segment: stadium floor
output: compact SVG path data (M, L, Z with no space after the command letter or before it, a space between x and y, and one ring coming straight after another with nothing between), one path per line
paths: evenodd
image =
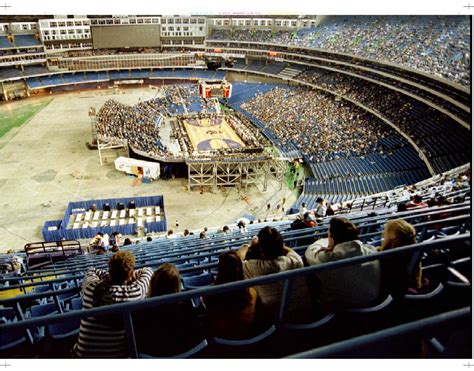
M108 99L112 98L122 103L133 104L156 96L156 90L145 88L123 91L123 94L114 94L111 90L77 92L37 98L0 105L0 114L29 102L52 101L19 128L0 138L0 203L2 210L0 214L0 229L2 233L0 252L5 252L10 249L23 250L24 243L42 241L41 229L45 221L62 219L68 202L102 198L159 195L164 195L166 214L169 226L179 233L186 228L193 230L233 223L245 213L263 219L267 217L266 204L271 203L270 215L274 215L276 206L284 196L287 210L298 197L293 191L285 186L280 191L280 184L274 180L270 181L266 192L262 192L260 187L250 187L246 194L235 189L223 189L214 194L205 191L202 195L198 191L186 192L187 178L182 178L156 182L132 187L133 179L115 170L113 161L118 154L107 158L107 163L100 167L97 151L88 150L85 143L91 141L91 127L88 112L91 106L98 108ZM180 227L174 227L177 219Z
M32 100L28 103L24 102L15 102L5 103L0 112L0 139L11 131L12 129L20 127L39 112L53 100L48 97L47 99L43 98Z

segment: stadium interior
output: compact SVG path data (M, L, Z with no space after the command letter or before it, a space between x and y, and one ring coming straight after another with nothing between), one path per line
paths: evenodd
M471 135L471 16L320 16L304 15L44 16L0 16L0 202L5 212L0 217L0 355L1 359L138 358L292 358L433 359L472 358Z

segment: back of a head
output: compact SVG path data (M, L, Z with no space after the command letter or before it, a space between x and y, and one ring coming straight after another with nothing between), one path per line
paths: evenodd
M283 255L284 251L284 245L283 238L279 232L274 228L267 226L262 229L258 234L258 243L260 247L260 250L264 257L268 259L274 259L278 257Z
M406 203L399 203L397 206L397 212L403 212L408 210L407 207Z
M133 242L129 239L131 238L125 238L123 245L124 246L131 245L132 243Z
M320 197L318 197L316 201L316 203L322 203L323 199Z
M329 232L331 236L334 241L334 245L337 245L341 243L352 241L358 239L359 232L357 227L349 220L345 218L335 217L330 220Z
M396 219L388 221L385 225L384 230L384 239L381 250L386 250L394 248L399 247L410 245L416 243L416 232L414 227L409 223L402 219Z
M150 281L150 284L148 294L149 297L152 297L181 292L180 291L180 276L178 271L175 265L168 263L164 263L155 271Z
M133 273L134 269L135 259L134 255L129 251L120 251L111 256L108 263L109 269L109 273L111 280L112 284L122 284L130 278Z
M421 196L421 195L418 194L413 197L413 201L416 203L421 203L423 200Z
M218 269L218 273L215 281L216 285L231 282L239 281L244 279L243 269L243 265L241 260L238 254L233 250L224 253L219 256Z

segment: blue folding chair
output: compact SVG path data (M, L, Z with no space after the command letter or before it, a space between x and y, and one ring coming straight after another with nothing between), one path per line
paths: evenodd
M139 353L138 358L145 359L167 358L178 359L184 359L192 357L203 351L208 345L207 339L203 339L202 341L192 348L182 353L175 355L167 357L157 357L141 353Z
M266 345L276 330L275 325L271 325L269 328L257 335L250 338L237 340L214 337L211 340L213 350L212 353L219 357L232 358L238 358L238 355L245 354L248 358L255 356L261 358L261 352L265 352Z
M26 342L27 340L25 334L25 330L10 330L6 331L3 331L0 337L0 351L4 351L13 348ZM0 317L0 324L5 324L11 322L4 317Z
M67 320L63 322L56 323L48 325L48 334L54 339L63 339L68 337L73 336L79 333L80 323L80 319L75 319L73 320Z
M47 304L43 304L35 305L30 308L31 317L37 317L46 316L46 315L59 313L58 308L56 303L49 303ZM38 326L34 331L33 335L35 342L45 337L45 326Z
M42 285L34 286L32 292L35 294L43 293L53 291L53 290L49 284L45 284L47 285ZM42 297L44 298L36 299L36 302L39 304L45 304L49 302L47 301L51 302L50 298L46 297Z
M208 273L205 273L200 275L187 277L182 277L183 284L186 290L187 289L192 289L200 287L207 286L213 283L214 280L212 274Z
M79 297L71 299L71 310L81 310L83 308L82 301L82 297Z

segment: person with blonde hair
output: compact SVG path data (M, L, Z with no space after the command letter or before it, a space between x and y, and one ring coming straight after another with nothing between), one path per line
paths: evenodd
M405 254L403 255L395 256L381 260L382 284L382 289L386 294L390 294L394 297L402 297L407 291L410 288L420 289L422 285L421 262L417 263L411 272L408 271L410 262L413 254ZM400 247L411 245L416 243L416 230L411 224L402 219L395 219L387 222L384 227L382 246L379 247L379 251L385 251Z

